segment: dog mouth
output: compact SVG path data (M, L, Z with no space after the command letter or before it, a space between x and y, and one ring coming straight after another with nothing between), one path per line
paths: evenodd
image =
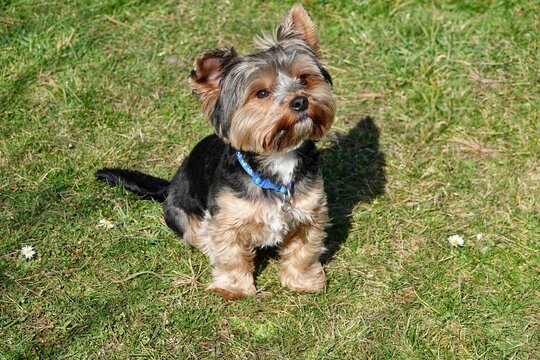
M308 116L307 112L304 112L304 113L300 115L295 123L295 127L296 125L300 125L308 121L312 121L312 119Z
M313 120L306 114L298 118L298 120L294 123L293 127L297 134L307 134L312 131L311 130L314 124Z
M310 138L313 132L314 122L306 113L296 119L291 125L287 127L283 127L278 130L274 138L274 143L277 149L281 150L285 148L294 147L300 144L304 140Z

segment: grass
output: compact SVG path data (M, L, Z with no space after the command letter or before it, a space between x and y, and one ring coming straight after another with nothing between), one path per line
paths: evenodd
M95 182L91 174L102 166L124 166L169 178L196 142L212 131L185 83L193 60L204 49L232 43L242 52L250 51L254 34L277 23L290 4L233 0L225 2L149 1L6 1L0 7L0 359L45 358L167 358L370 359L479 358L540 359L540 32L540 5L535 1L432 2L308 1L304 3L319 29L324 55L334 79L339 114L331 134L319 144L324 156L324 171L334 225L329 231L329 254L324 261L329 284L325 293L298 295L279 287L276 259L266 259L257 278L260 296L230 304L203 290L211 274L202 254L183 245L164 224L160 205ZM18 251L26 243L38 250L35 258L25 262ZM446 237L459 233L466 239L464 248L451 248ZM118 226L108 231L95 228L100 218L112 219Z

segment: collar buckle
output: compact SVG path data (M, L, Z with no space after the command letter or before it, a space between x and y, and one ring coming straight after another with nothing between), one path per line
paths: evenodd
M289 187L285 187L286 191L287 192L283 193L282 204L281 208L283 212L287 213L291 210L292 206L291 201L291 193Z

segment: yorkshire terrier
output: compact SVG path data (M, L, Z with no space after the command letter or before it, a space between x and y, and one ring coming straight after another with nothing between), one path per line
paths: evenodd
M253 274L256 248L278 247L280 258L279 277L282 285L298 292L314 292L324 289L327 282L319 259L324 250L325 228L328 221L326 198L318 165L318 154L314 141L321 139L331 127L335 112L335 100L331 92L332 80L323 62L315 26L302 6L294 4L274 32L264 32L256 40L259 52L241 57L232 47L214 49L198 55L189 79L189 85L200 100L203 112L212 122L215 132L198 143L184 161L170 182L135 171L119 169L102 169L95 174L96 178L111 184L120 184L142 196L164 201L164 214L167 225L186 242L202 251L211 263L213 279L207 289L218 293L229 301L257 294Z

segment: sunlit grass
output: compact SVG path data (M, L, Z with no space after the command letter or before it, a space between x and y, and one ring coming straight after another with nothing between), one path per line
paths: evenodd
M282 289L277 278L277 261L271 258L256 277L259 296L230 304L203 289L211 276L204 255L182 244L163 223L160 205L96 182L91 173L103 166L130 167L169 178L192 147L211 131L186 83L194 58L205 49L232 43L241 53L252 50L252 38L262 28L271 29L290 5L277 2L233 1L222 2L126 1L100 2L9 1L0 6L0 358L125 358L144 356L155 358L266 358L270 359L427 358L538 358L540 345L540 243L540 55L540 6L533 2L453 2L437 5L411 2L309 1L304 4L319 29L323 53L334 80L339 113L332 133L320 145L333 222L325 268L329 282L325 293L300 295ZM452 248L447 238L456 234L464 238L464 247ZM29 244L37 253L26 261L19 250ZM110 229L96 227L104 217L117 225Z

